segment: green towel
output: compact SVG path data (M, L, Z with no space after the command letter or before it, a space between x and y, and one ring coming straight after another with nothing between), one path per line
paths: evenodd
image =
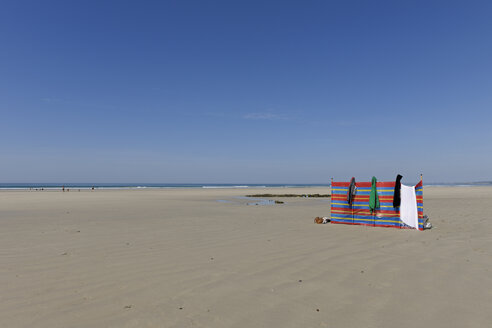
M376 185L377 179L373 175L372 179L372 183L369 201L369 206L372 213L375 209L380 207L379 197L378 197Z

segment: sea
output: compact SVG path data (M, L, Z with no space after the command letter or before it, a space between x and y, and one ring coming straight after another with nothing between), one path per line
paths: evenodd
M293 188L316 187L329 187L331 184L244 184L238 183L234 184L230 183L184 183L180 184L158 183L0 183L0 190L19 190L42 189L46 190L66 188L73 189L102 189L180 189L184 188L215 189L221 188L224 189L237 189L260 188Z
M330 187L330 183L324 184L257 184L235 183L153 183L0 183L0 190L20 190L41 189L45 190L66 188L73 189L104 189L179 189L186 188L215 189L219 188L226 189L270 188L295 188L318 187ZM482 182L470 182L448 183L425 183L424 186L456 187L492 186L492 181L486 181Z

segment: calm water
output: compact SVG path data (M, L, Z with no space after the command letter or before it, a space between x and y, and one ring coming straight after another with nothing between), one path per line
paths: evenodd
M177 184L155 183L73 183L0 183L0 189L51 189L60 189L63 185L65 188L82 189L89 189L93 187L97 189L130 189L153 188L161 189L178 188L201 188L205 189L222 188L242 189L253 188L290 188L313 187L329 187L329 184Z
M329 187L330 183L324 184L239 184L241 183L233 184L198 184L178 184L156 183L0 183L0 189L59 189L65 186L65 188L84 189L89 189L93 187L97 189L130 189L153 188L161 189L178 188L201 188L205 189L222 188L238 189L257 188L291 188L314 187ZM426 183L423 185L432 186L461 186L465 187L476 186L492 186L492 181L488 181L484 182L436 183Z

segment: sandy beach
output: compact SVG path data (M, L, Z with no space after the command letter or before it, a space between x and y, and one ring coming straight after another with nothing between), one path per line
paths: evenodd
M424 187L424 213L430 217L434 229L421 231L328 224L313 225L313 217L330 215L329 199L283 198L284 204L265 206L247 205L250 200L237 197L252 193L330 193L326 188L296 189L175 189L51 191L0 191L0 327L335 327L486 327L492 324L492 187Z

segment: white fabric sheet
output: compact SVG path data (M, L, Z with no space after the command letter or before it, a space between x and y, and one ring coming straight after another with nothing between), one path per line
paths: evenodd
M414 186L406 186L402 184L401 187L401 196L400 215L400 219L406 224L411 227L418 229L418 216L416 195Z

